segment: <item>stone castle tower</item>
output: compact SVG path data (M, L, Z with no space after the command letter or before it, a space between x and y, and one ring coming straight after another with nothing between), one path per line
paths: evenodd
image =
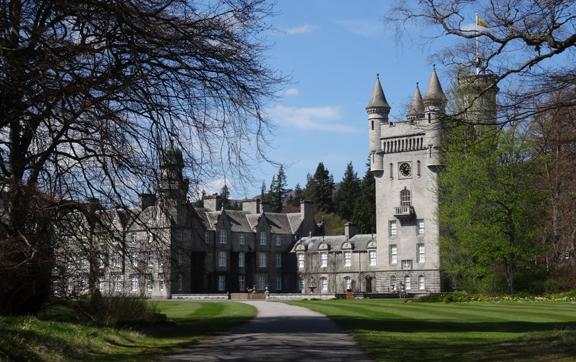
M370 102L366 108L369 122L369 141L371 169L376 181L376 197L377 257L376 290L383 292L404 289L408 292L439 292L441 288L441 281L438 269L439 265L438 238L439 232L435 219L435 212L438 205L435 193L437 178L437 168L440 164L439 145L443 124L441 115L444 111L446 99L435 70L433 70L427 90L423 99L417 85L406 120L395 122L389 120L390 107L386 100L380 81L377 79Z

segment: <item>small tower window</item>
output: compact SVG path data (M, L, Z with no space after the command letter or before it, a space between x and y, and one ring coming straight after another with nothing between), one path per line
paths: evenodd
M417 176L420 177L421 175L421 164L419 160L417 162Z
M392 181L393 177L393 165L394 164L390 163L390 178Z
M411 204L411 193L409 190L405 189L403 190L402 190L400 194L401 198L401 206L410 206Z
M371 130L374 130L374 122L372 119L371 124Z

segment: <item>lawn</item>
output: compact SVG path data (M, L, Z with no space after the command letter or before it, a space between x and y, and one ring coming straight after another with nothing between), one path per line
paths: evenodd
M401 300L364 300L300 301L287 303L306 307L326 315L350 333L372 358L378 361L445 361L449 360L498 361L576 361L576 303L520 303L516 302L486 303L405 303Z
M227 330L236 325L247 322L257 314L256 309L250 305L239 303L157 302L161 312L166 314L170 321L153 325L130 325L120 328L96 326L89 323L82 323L71 320L64 321L47 318L25 317L0 317L0 361L153 361L162 356L192 343Z

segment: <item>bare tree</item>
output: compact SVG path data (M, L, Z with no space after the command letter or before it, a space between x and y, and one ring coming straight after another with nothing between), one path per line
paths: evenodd
M99 197L104 205L127 208L137 192L146 191L157 177L156 167L160 151L172 141L182 149L193 183L222 171L245 179L249 177L247 165L265 158L265 150L271 125L262 112L263 105L287 79L267 66L264 32L268 27L264 18L273 14L272 4L266 0L221 0L206 2L191 0L103 0L8 0L1 3L0 44L0 197L3 204L0 225L0 312L27 312L39 306L47 294L46 270L52 263L50 225L64 211L85 210L83 199Z

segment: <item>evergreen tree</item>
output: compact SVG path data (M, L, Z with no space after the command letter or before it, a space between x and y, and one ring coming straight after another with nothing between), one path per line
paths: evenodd
M222 207L225 209L231 209L232 206L230 200L230 193L228 188L226 184L225 183L221 190L221 199Z
M358 228L358 232L364 234L371 234L376 233L376 194L375 179L370 170L370 164L368 161L367 165L367 169L360 186L361 194L359 198L356 202L352 218L352 222L356 224Z
M281 212L283 205L283 197L286 191L287 184L286 175L283 169L283 166L281 165L278 172L277 177L273 177L272 182L270 186L270 190L268 200L270 203L272 212Z
M303 191L298 183L295 188L294 191L293 196L292 193L288 199L287 204L288 205L298 207L299 207L301 203L304 199L304 191Z
M264 180L262 183L261 190L260 199L262 202L266 201L267 196L266 185Z
M347 166L347 167L340 185L340 187L334 196L334 201L336 213L344 220L351 220L357 200L360 198L362 192L361 189L361 182L353 168L352 161Z
M333 199L332 197L334 185L333 180L333 176L330 175L328 170L324 166L322 162L320 162L313 177L308 174L307 177L307 183L305 193L305 198L315 203L316 210L328 213L333 212Z

